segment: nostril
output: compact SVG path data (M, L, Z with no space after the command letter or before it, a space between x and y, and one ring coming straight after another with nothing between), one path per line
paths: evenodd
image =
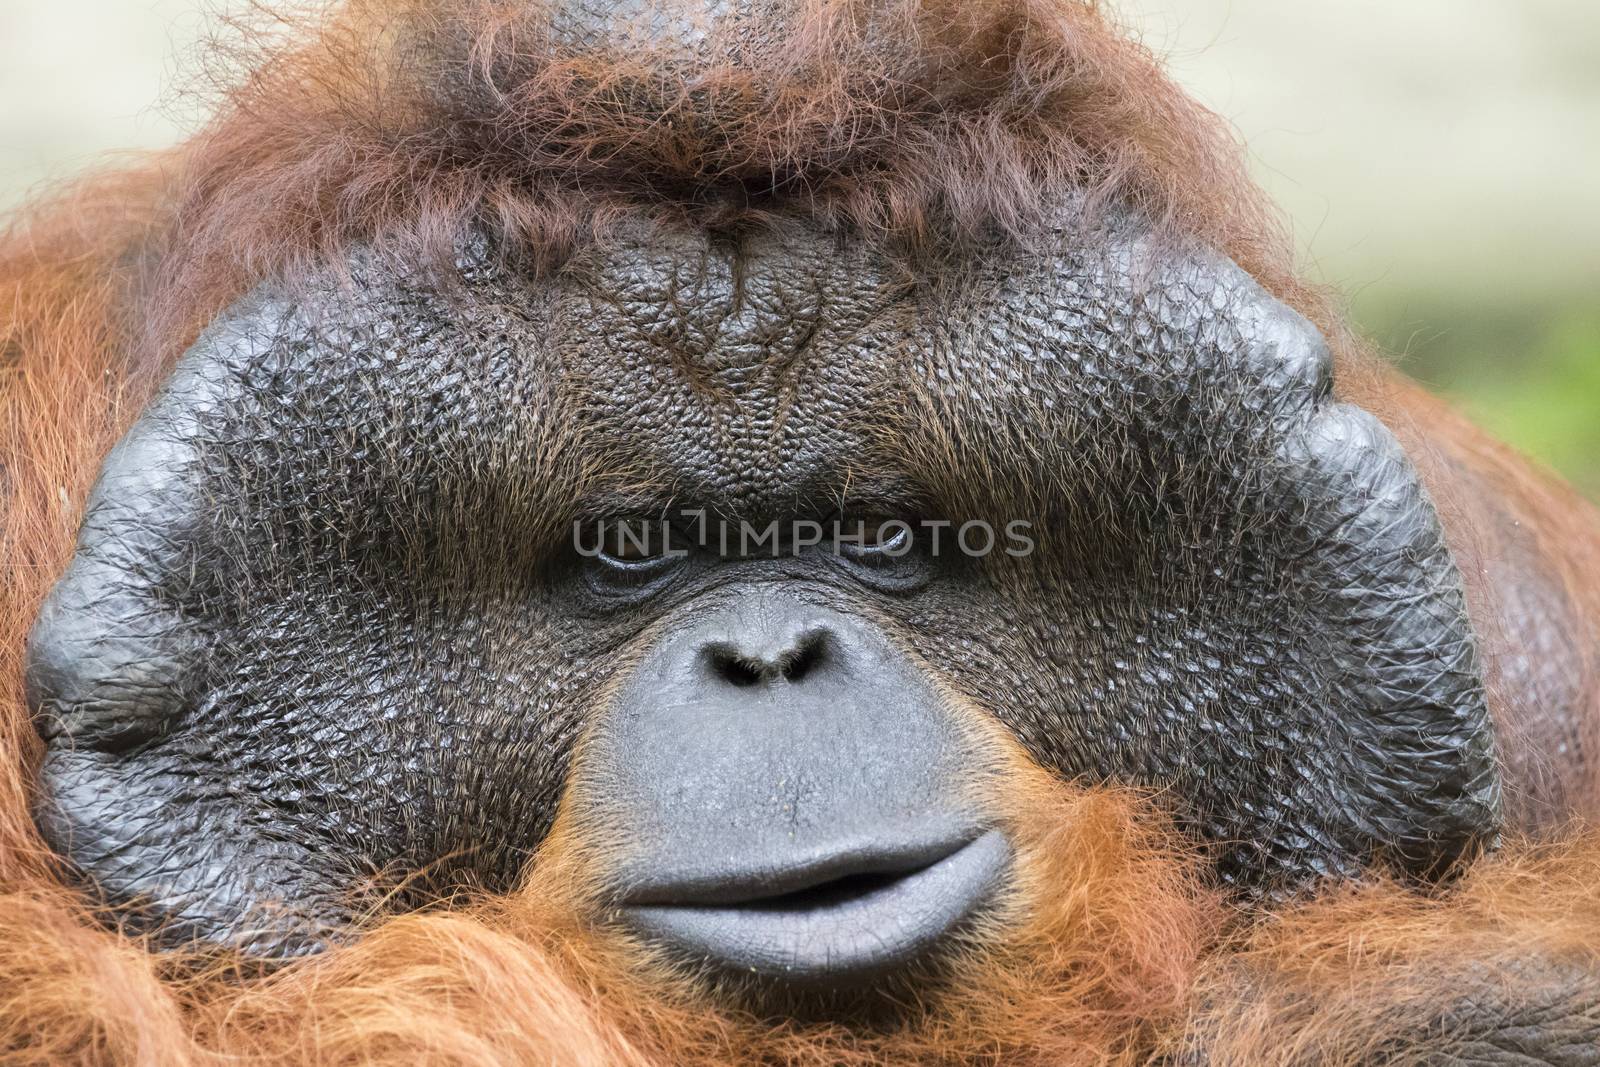
M705 654L715 675L736 687L744 688L754 686L760 683L765 673L759 664L742 655L733 646L725 644L715 644L706 648Z
M827 657L827 633L821 630L812 630L802 635L796 646L781 657L778 665L783 678L792 683L797 683L823 664Z

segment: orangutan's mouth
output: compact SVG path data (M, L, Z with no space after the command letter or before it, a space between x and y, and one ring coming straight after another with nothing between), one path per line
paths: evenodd
M630 895L621 912L635 930L668 945L685 958L732 972L758 975L804 986L851 987L903 967L919 959L989 899L1010 860L1010 847L1001 832L991 830L964 842L935 846L857 850L775 873L732 875L722 883L657 888Z

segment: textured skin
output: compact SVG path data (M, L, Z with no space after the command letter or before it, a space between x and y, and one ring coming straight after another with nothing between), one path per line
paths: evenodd
M1568 965L1512 960L1500 962L1495 970L1458 979L1459 999L1444 1007L1435 1026L1418 1028L1404 1037L1418 1048L1437 1048L1428 1062L1460 1064L1464 1067L1600 1067L1600 997L1592 967L1583 962Z
M1351 873L1376 856L1423 875L1494 841L1501 821L1493 739L1458 577L1432 507L1397 444L1374 418L1333 398L1328 350L1311 326L1217 256L1151 249L1135 231L1062 230L1048 249L996 249L931 282L800 221L767 232L718 236L633 225L542 283L476 260L447 295L358 260L352 285L290 298L263 288L215 322L105 468L72 567L41 614L31 642L30 691L48 742L40 820L50 840L115 898L149 896L184 932L288 952L274 908L314 922L338 922L354 879L378 869L507 886L550 825L577 737L603 716L628 670L719 590L775 585L840 613L871 618L939 680L999 718L1040 762L1067 775L1165 786L1189 825L1216 842L1223 877L1256 888ZM1039 550L1026 557L918 556L916 582L888 581L826 555L777 562L696 557L633 596L598 596L571 547L570 523L682 507L755 521L850 514L1032 523Z

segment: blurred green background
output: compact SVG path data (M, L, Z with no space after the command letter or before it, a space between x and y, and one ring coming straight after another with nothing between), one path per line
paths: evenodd
M1453 398L1488 428L1557 468L1600 499L1600 2L1584 0L1120 0L1114 10L1203 102L1229 119L1248 144L1257 174L1287 213L1309 274L1346 292L1355 318L1404 368ZM79 169L106 151L170 144L196 121L180 87L219 2L237 10L245 0L0 0L0 210L18 202L30 187Z

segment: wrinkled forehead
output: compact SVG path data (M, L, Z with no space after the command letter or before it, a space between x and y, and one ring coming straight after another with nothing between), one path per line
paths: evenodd
M771 510L835 497L844 478L889 476L883 438L892 412L903 408L914 392L915 352L926 344L927 297L902 273L860 246L808 228L790 227L731 237L640 227L573 262L551 286L549 343L561 370L557 387L578 413L577 430L592 448L627 458L686 497L739 510Z

